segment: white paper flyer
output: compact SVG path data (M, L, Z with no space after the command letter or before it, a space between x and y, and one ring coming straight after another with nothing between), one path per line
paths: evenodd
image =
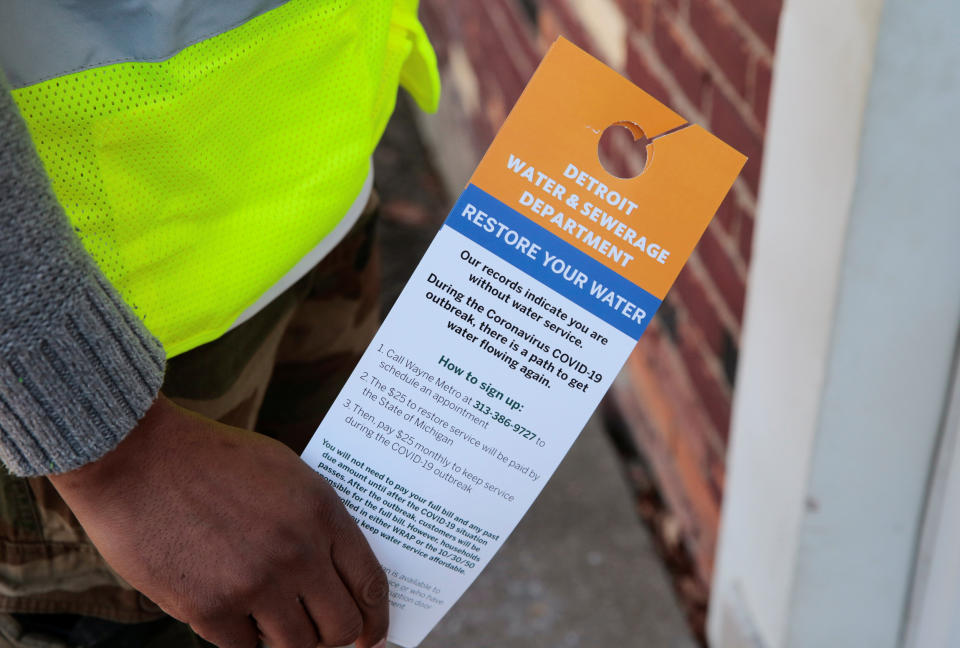
M691 124L565 40L553 45L302 457L335 487L387 571L391 588L390 641L409 648L418 645L488 563L550 478L624 363L741 168L745 158L701 128ZM607 174L597 158L597 144L603 129L617 122L630 126L647 145L647 166L638 178L622 179Z

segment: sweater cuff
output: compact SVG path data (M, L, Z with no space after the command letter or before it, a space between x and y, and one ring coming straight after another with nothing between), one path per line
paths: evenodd
M14 475L27 476L66 472L98 459L114 448L138 422L157 397L163 378L165 358L163 348L99 273L94 271L73 285L76 294L63 297L71 306L61 311L57 322L47 327L44 338L31 340L29 346L6 350L0 357L0 458Z

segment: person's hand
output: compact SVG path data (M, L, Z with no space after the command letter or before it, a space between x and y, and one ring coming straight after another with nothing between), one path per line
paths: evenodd
M254 648L261 639L272 648L307 648L348 645L356 641L359 648L379 647L386 635L388 620L388 587L385 575L362 534L330 486L286 446L256 433L231 428L183 410L161 396L130 435L102 459L51 479L108 563L125 579L172 616L191 625L198 634L222 648Z

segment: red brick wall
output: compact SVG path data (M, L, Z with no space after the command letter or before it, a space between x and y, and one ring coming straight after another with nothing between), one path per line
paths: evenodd
M758 184L771 73L771 61L782 0L421 0L421 16L437 48L446 89L436 138L466 151L461 157L475 162L486 148L550 42L560 33L617 68L634 82L694 122L699 123L750 157L750 161L616 383L612 396L653 473L701 579L710 580L724 476L724 460ZM630 167L632 151L613 148L607 152L618 165Z

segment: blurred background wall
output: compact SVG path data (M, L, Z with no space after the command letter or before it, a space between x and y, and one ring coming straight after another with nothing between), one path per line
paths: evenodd
M550 43L561 34L597 56L690 120L707 128L751 159L616 383L610 398L648 468L665 509L652 518L662 541L690 556L694 583L688 583L694 598L703 596L712 573L725 471L724 466L754 220L781 0L484 0L480 2L421 0L421 17L436 47L443 75L444 93L439 115L420 121L450 195L457 196ZM607 157L622 171L641 168L630 147L614 139L606 149Z

